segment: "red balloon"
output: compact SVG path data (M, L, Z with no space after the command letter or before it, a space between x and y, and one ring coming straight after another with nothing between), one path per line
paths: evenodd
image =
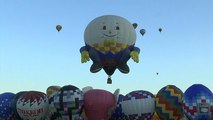
M110 113L115 109L116 105L116 100L113 94L110 92L104 90L96 89L95 89L87 91L84 95L84 108L86 116L88 120L108 120L110 116L109 112Z

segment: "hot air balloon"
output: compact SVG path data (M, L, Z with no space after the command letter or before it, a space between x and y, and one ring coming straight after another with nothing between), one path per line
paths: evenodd
M126 19L119 16L111 15L105 15L96 18L89 23L85 30L84 34L84 38L85 46L84 46L80 48L81 58L81 62L84 63L90 60L90 58L92 59L93 63L90 68L90 72L94 73L98 72L103 68L106 73L108 76L107 83L111 84L112 82L111 77L117 68L120 72L127 74L130 71L127 62L130 58L131 57L135 62L139 62L139 58L138 55L140 51L140 49L134 46L136 41L136 33L134 28L132 24L127 20Z
M138 91L133 91L129 93L123 97L123 101L121 103L122 109L125 115L127 116L128 120L151 120L152 117L154 113L155 107L155 98L153 94L147 91L141 90L136 90Z
M14 93L6 92L1 94L0 95L0 120L13 120L13 119L15 120L15 117L14 112L11 105L12 101L12 100L15 95Z
M48 102L49 100L48 113L48 120L60 120L62 118L60 112L59 114L59 110L58 112L55 106L55 103L58 103L55 101L59 101L55 99L54 100L54 96L55 96L59 93L55 92L48 97L49 98Z
M134 29L136 29L138 25L137 23L133 23L132 26L133 24Z
M162 32L162 28L160 28L158 29L160 33Z
M121 103L123 99L124 95L120 94L119 95L116 107L115 111L113 112L109 120L122 120L126 119L126 117L122 110Z
M60 32L62 28L62 26L61 25L57 25L56 28L58 32Z
M151 119L152 120L161 120L158 116L156 112L154 112L154 114Z
M94 89L90 86L85 86L87 87L82 88L82 92L85 93L88 91Z
M61 118L59 119L74 120L78 120L82 111L83 101L83 92L78 88L72 85L68 85L64 86L54 94L54 96L53 100L51 104L54 104L54 106L57 111L57 113L59 113Z
M84 109L86 117L89 120L108 120L114 110L116 106L119 90L118 88L113 95L110 91L108 91L100 89L95 89L87 91L84 95Z
M146 33L146 30L145 29L141 29L140 32L142 36Z
M49 86L46 90L46 94L48 97L52 94L58 91L61 87L59 86Z
M45 93L37 91L28 91L20 96L18 100L16 105L17 111L22 120L44 120L46 118L48 110L48 98Z
M12 100L12 102L11 106L17 119L20 120L21 120L21 118L18 113L16 105L18 100L21 95L27 92L28 91L22 91L17 93L16 93Z
M165 120L179 120L182 115L183 115L182 104L182 99L183 93L179 88L174 85L168 85L159 90L156 96L156 101L155 110L158 115L160 119Z
M211 91L205 86L201 84L194 84L188 88L184 93L183 98L183 110L186 116L189 120L212 120L213 118L213 96Z

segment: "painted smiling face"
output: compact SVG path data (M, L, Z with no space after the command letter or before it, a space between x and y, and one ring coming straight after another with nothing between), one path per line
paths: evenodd
M126 48L131 45L134 45L136 41L136 33L134 28L130 22L124 18L123 18L119 16L110 15L106 15L97 18L90 22L86 28L84 34L84 39L86 44L105 54L109 52L111 52L114 54Z

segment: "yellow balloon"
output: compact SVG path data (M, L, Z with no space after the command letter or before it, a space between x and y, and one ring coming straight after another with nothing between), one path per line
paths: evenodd
M61 87L59 86L50 86L46 89L46 93L48 97L59 90Z
M61 25L57 25L56 28L58 31L59 32L62 28L62 26Z

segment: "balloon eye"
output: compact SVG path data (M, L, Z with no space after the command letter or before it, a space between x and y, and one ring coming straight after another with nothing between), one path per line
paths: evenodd
M103 30L106 30L106 26L103 26Z
M116 30L119 30L120 29L119 26L116 26Z

